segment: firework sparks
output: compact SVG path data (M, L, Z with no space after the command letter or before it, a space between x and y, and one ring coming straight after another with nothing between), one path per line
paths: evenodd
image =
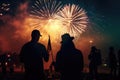
M31 10L31 14L33 15L30 15L33 21L32 21L31 25L35 28L40 28L38 29L46 31L48 34L52 34L47 31L50 30L48 31L52 30L50 31L56 30L58 32L56 29L58 29L61 35L61 33L66 33L66 32L71 34L72 35L76 36L76 35L80 34L85 31L86 28L88 23L88 18L86 14L85 10L76 5L72 4L74 5L65 5L62 9L62 7L61 3L58 3L54 0L39 0L32 6L33 10L32 12Z
M61 21L57 19L55 19L55 14L59 12L62 7L63 6L61 2L57 2L56 0L37 0L33 6L32 7L32 11L30 13L30 18L28 19L29 21L30 23L31 21L30 26L33 26L31 27L35 28L39 29L47 35L47 34L51 35L55 35L53 36L51 37L54 38L55 38L56 35L58 38L59 33L60 33L64 32L61 30L61 25L62 27Z
M88 18L86 14L85 10L76 5L72 4L73 5L69 4L67 5L65 5L63 9L59 12L58 12L56 17L62 21L63 22L63 26L67 28L68 32L74 35L79 34L80 34L85 31L86 28L88 23Z
M11 5L7 3L3 3L1 4L0 5L0 16L1 16L10 10L9 6Z
M48 19L53 18L54 14L58 12L61 8L62 6L61 2L57 2L56 0L37 0L33 6L32 5L32 9L31 14L36 16L36 17L44 19Z
M60 40L60 36L65 33L71 33L69 34L73 36L77 36L79 35L83 32L84 32L87 26L88 22L88 18L86 14L85 10L74 4L70 4L63 6L61 2L57 2L56 0L37 0L33 6L32 7L32 11L30 13L30 17L25 21L30 22L30 25L32 27L28 29L39 29L42 33L44 35L48 35L49 34L54 42L55 43L59 41ZM44 37L43 41L46 41L48 37L49 36L45 36L47 37Z

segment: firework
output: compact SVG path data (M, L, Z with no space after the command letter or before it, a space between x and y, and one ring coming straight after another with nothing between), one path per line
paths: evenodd
M56 25L56 21L58 24L58 20L55 19L54 16L62 7L62 3L60 2L55 1L57 0L37 0L33 6L32 7L32 11L30 12L30 16L32 19L31 20L33 21L30 25L34 27L35 28L41 29L39 28L43 27L42 29L46 28L44 27L46 26L52 25L51 24L51 22L55 22L53 24L55 23Z
M10 8L10 4L6 3L2 3L1 5L0 3L0 16L1 16L10 10L9 6Z
M32 26L28 29L39 29L42 33L44 35L50 35L52 39L55 42L53 43L57 43L60 39L60 36L65 33L70 33L70 35L75 36L81 35L82 32L84 32L87 26L88 22L88 18L86 14L85 10L74 4L62 5L62 3L60 2L55 1L57 0L37 0L33 6L32 7L32 11L30 12L30 16L31 17L27 18L27 22L30 22L30 26ZM49 37L47 36L48 37L44 37L43 41L47 41L45 40Z
M54 14L58 12L61 8L62 6L61 2L57 2L56 0L37 0L33 6L32 5L32 9L31 14L36 16L36 17L44 19L48 19L53 18Z
M88 23L88 18L86 14L85 10L76 5L72 4L73 5L69 4L67 5L65 5L62 10L57 13L56 17L63 22L63 26L67 28L68 32L74 35L79 34L80 34L85 31L86 28Z
M59 29L59 32L63 33L67 33L66 32L71 34L75 36L80 34L85 31L86 28L88 23L88 18L86 14L85 10L74 4L70 5L72 4L65 5L63 8L63 6L60 2L58 3L54 0L39 0L32 6L33 10L34 11L31 11L32 16L31 14L31 16L33 20L33 23L31 23L32 27L34 24L34 28L39 28L40 30L40 27L45 26L42 29L42 30L46 28L49 29L50 27L51 25L53 30L54 29L54 31L56 29L56 25L60 25L58 26L64 30ZM49 28L48 27L49 25ZM54 28L53 27L54 26Z

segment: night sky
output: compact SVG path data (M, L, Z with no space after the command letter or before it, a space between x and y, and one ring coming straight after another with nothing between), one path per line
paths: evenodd
M115 46L115 47L117 51L120 47L120 0L57 0L63 2L63 4L76 4L82 7L86 10L87 14L90 19L91 22L93 23L91 27L93 27L93 29L92 30L82 34L82 37L83 35L85 40L85 37L89 37L96 38L96 40L100 41L94 44L100 46L100 48L105 49L106 49L110 46ZM17 17L15 16L18 14L18 10L17 10L19 5L27 1L29 2L29 7L36 1L34 0L0 0L0 5L1 7L2 3L9 3L10 5L10 9L9 11L5 11L0 9L0 13L3 13L3 16L10 15L11 18ZM8 29L5 27L9 27L10 26L6 26L6 23L2 17L0 15L0 34L1 32L0 36L4 35L6 33L2 32L5 30L3 29ZM3 40L1 40L2 38L0 37L1 42L0 43L4 45ZM16 29L9 28L12 32L13 31ZM9 34L7 35L9 36L13 34L11 33ZM13 41L12 44L14 43L15 44ZM96 35L97 33L97 37ZM0 47L1 49L1 45Z

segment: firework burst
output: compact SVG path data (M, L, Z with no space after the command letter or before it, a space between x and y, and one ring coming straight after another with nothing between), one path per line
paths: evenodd
M55 43L56 42L57 42L61 35L65 33L71 33L69 34L73 36L77 36L79 35L83 32L84 32L87 26L88 22L88 18L86 14L85 10L74 4L62 5L62 3L60 2L55 1L57 0L37 0L33 6L32 7L32 11L30 12L30 16L27 20L27 22L30 22L31 29L39 29L42 33L43 35L47 35L49 34ZM47 41L45 40L49 37L47 36L46 38L45 36L43 41Z
M76 5L72 4L73 5L69 4L67 5L65 5L61 11L57 13L57 16L56 17L63 22L63 26L67 28L68 32L74 35L79 34L80 34L85 31L86 28L88 23L88 18L86 14L85 10Z
M61 8L62 6L61 2L57 2L56 0L37 0L33 6L32 5L32 9L31 14L36 16L36 17L44 19L48 19L53 18L54 14L58 12Z
M33 26L35 27L33 28L37 28L41 29L41 27L43 27L42 30L43 28L44 30L45 26L51 25L51 21L53 25L54 23L55 25L57 21L58 24L58 20L55 19L54 16L62 7L62 3L60 2L55 1L57 0L37 0L33 6L32 7L32 11L30 12L30 16L32 19L33 23L30 24Z
M10 10L9 6L10 8L10 4L6 3L2 3L1 5L0 3L0 16L1 16L9 11Z

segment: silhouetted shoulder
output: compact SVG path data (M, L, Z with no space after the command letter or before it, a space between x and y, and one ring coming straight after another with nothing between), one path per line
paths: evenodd
M22 63L24 60L22 59L24 59L29 55L30 56L31 54L31 57L36 55L34 53L38 54L40 57L45 56L43 55L47 54L47 52L45 46L43 44L39 43L27 42L29 43L24 44L20 52L20 56Z
M82 58L83 56L81 50L75 49L74 53L77 55L81 56Z
M45 48L45 46L43 44L39 43L38 44L41 48Z
M26 51L24 50L30 46L30 42L26 43L22 46L20 53L20 56L23 56L23 53Z
M77 49L75 49L77 53L82 53L81 50Z
M36 47L37 48L41 48L41 49L46 47L42 44L40 43L39 43L27 42L29 43L24 44L22 48L30 48L28 49Z

